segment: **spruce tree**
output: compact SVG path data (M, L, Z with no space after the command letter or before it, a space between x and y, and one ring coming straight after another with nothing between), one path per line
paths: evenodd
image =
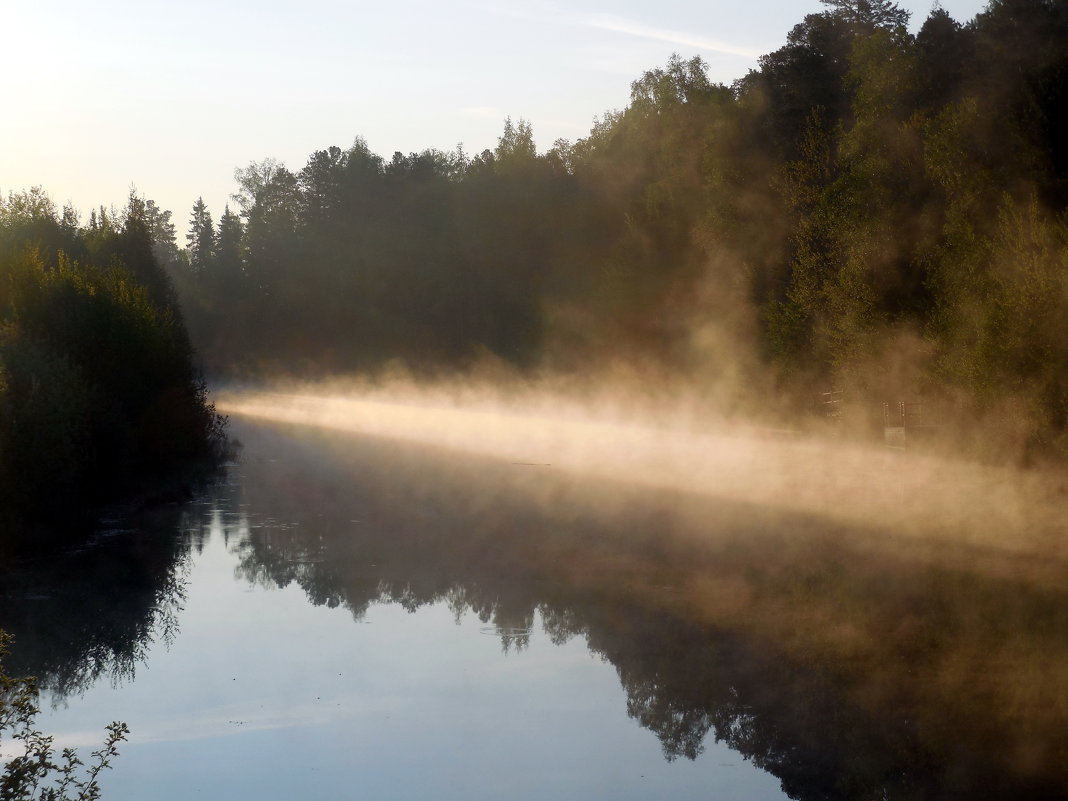
M214 259L215 249L215 233L213 220L202 198L200 196L192 208L192 217L190 221L190 230L186 237L188 244L188 249L190 260L190 267L195 275L202 275Z

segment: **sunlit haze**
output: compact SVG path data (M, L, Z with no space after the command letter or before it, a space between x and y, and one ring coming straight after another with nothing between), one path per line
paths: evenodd
M215 799L369 798L510 801L1068 799L1068 0L770 0L397 3L11 0L3 5L0 155L0 798Z
M998 554L1063 553L1059 499L1065 490L1061 481L940 458L911 455L906 463L892 450L810 439L797 432L714 422L668 406L645 412L572 403L550 395L527 395L505 403L466 396L460 404L449 403L445 396L401 387L369 394L353 390L341 393L224 393L217 402L221 411L235 416L349 432L475 454L497 461L502 469L546 469L562 474L676 491L820 517L855 526L872 525L894 533L894 539L933 539L948 547L966 542Z
M481 2L341 3L323 0L309 2L144 4L113 0L91 3L14 1L5 5L3 47L9 70L0 87L0 102L9 112L0 131L0 192L41 185L60 206L68 201L85 214L97 204L122 206L132 186L173 213L182 245L192 203L201 195L217 218L233 189L233 170L271 156L298 170L312 151L334 145L346 147L359 135L379 154L453 148L461 142L469 154L494 146L506 116L531 120L539 151L560 137L573 140L587 134L594 117L627 104L631 80L666 62L672 52L706 59L712 80L729 83L756 65L757 55L776 49L803 15L823 8L817 1L756 0L744 4L721 2L604 3L598 0L580 4ZM946 0L942 6L958 20L967 21L982 9L980 0ZM927 0L901 2L912 14L913 30L932 8Z

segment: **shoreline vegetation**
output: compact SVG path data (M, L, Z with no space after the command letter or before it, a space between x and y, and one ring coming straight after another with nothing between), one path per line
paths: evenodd
M269 158L236 170L237 192L217 223L201 199L193 207L187 248L179 252L173 234L155 243L178 289L194 340L212 375L260 382L278 377L383 376L401 367L415 378L586 376L591 384L623 373L633 389L677 386L705 396L712 411L792 420L822 416L830 396L843 426L882 437L883 428L938 425L980 458L1025 464L1068 455L1068 10L1048 0L997 0L963 25L937 6L912 35L907 13L888 0L826 0L823 12L808 15L788 33L786 43L729 86L712 82L701 59L676 57L632 82L630 105L597 118L587 137L538 150L529 122L507 120L495 149L377 155L363 142L318 150L297 170Z
M39 548L45 541L66 539L92 524L93 511L108 503L140 497L151 498L176 488L226 455L225 423L208 400L206 385L194 367L193 354L172 285L153 254L145 201L132 194L125 209L114 216L93 216L88 227L80 227L71 208L61 211L38 189L11 194L0 202L0 525L3 549Z
M189 486L221 463L231 449L225 435L225 420L208 400L206 385L193 365L193 353L171 282L153 254L148 222L151 206L133 193L121 213L93 215L87 227L81 227L72 208L60 212L40 189L0 197L0 553L6 556L45 552L86 536L98 522L96 516L105 504L120 502L150 504L190 494ZM107 725L102 745L83 761L71 747L57 753L52 738L36 728L40 696L35 678L8 676L1 667L11 638L0 630L0 732L15 749L0 773L0 798L80 800L100 798L99 774L109 767L130 730L121 721Z
M6 655L11 638L0 630L0 734L6 733L19 753L6 763L0 777L0 798L30 801L93 801L101 797L99 778L103 771L110 768L112 760L119 755L118 745L127 739L129 728L117 720L106 727L104 741L100 748L92 752L88 764L80 759L75 749L65 748L57 755L52 738L35 728L39 707L39 688L34 678L8 676L3 667L3 659Z
M1068 459L1068 4L1054 0L993 0L971 22L959 23L937 5L914 35L906 12L889 0L822 0L756 68L729 85L712 82L702 59L677 56L633 81L629 105L599 117L586 137L538 151L529 121L508 119L493 150L373 154L363 140L319 150L296 172L270 157L236 170L237 191L216 224L202 200L196 201L183 249L170 213L132 191L123 210L58 208L40 187L0 197L0 554L40 552L91 529L95 509L130 498L148 503L189 493L189 482L229 456L225 419L216 412L194 354L212 377L259 382L332 376L527 385L543 380L629 393L702 398L697 413L763 421L810 420L854 436L929 434L971 457L1025 466ZM115 722L87 767L33 728L37 688L0 672L0 730L17 732L28 749L0 774L0 795L55 797L38 779L53 776L60 797L98 798L97 775L113 758L127 728ZM805 609L822 604L820 565L796 582L786 561L778 593L796 592ZM889 627L886 604L872 602L871 630ZM847 602L866 588L833 577ZM1054 624L1061 619L1043 595L1034 604ZM987 604L986 583L961 595ZM902 649L917 638L902 628Z
M538 152L529 122L506 120L496 148L478 153L430 150L384 159L362 142L316 151L298 172L269 157L234 171L238 189L216 224L202 199L194 204L183 249L170 211L132 195L125 210L93 210L84 226L74 208L58 211L40 188L8 198L5 209L4 415L35 414L51 456L6 431L10 495L53 474L62 488L100 498L95 479L120 463L127 476L219 439L202 382L191 372L192 342L208 376L260 385L277 380L349 376L365 384L402 377L420 382L576 387L598 393L694 398L711 415L797 430L809 426L893 443L931 441L969 457L1024 466L1068 457L1068 13L1049 0L996 0L966 24L935 7L914 35L907 30L908 14L891 1L824 0L825 9L794 25L785 44L729 86L711 82L702 59L676 57L632 82L630 105L597 118L588 136ZM126 360L122 343L102 341L91 354L76 329L40 323L78 295L93 299L76 324L116 334L102 309L111 297L151 386L112 403L102 385L139 389L138 369L107 371ZM152 347L175 380L165 388ZM88 419L108 430L102 438L85 433ZM95 359L108 368L84 385ZM103 400L102 418L85 410Z

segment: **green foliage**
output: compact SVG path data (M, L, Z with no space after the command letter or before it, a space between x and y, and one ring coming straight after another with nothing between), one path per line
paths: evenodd
M34 727L38 710L38 691L34 679L9 677L2 669L2 660L7 651L8 637L0 631L0 737L7 732L13 743L21 743L21 752L6 763L0 776L0 798L12 801L94 801L101 797L99 778L119 753L117 745L127 739L129 730L125 723L114 722L106 727L107 734L102 746L92 753L90 763L83 762L71 747L56 755L52 737L45 735Z
M48 499L57 494L73 504L81 500L86 481L84 455L89 445L90 407L87 389L78 370L65 358L55 355L10 329L0 339L0 452L4 473L2 506L10 512L28 514L37 509L47 512L53 506Z
M759 354L776 384L798 398L836 385L870 406L923 391L966 398L979 410L1010 394L1041 447L1061 448L1066 429L1060 373L1068 348L1058 329L1061 255L1059 225L1068 209L1068 11L1050 0L999 0L966 25L936 7L914 36L907 31L908 14L891 0L825 0L825 11L807 15L759 65L729 88L711 82L701 58L674 57L633 81L628 107L603 114L586 137L538 153L530 123L506 120L496 148L471 157L462 150L376 157L363 142L316 152L296 175L271 159L236 173L244 230L228 221L228 256L182 287L204 352L219 370L255 364L300 372L327 369L379 370L398 361L425 372L461 368L487 353L520 369L549 367L580 371L599 361L625 359L688 375L714 358L699 344L711 328L736 339L735 350ZM916 358L893 353L899 342L918 342ZM881 361L913 360L892 379Z
M909 13L890 0L820 0L823 4L833 9L830 13L834 16L842 19L859 28L876 28L889 29L902 28L908 23Z
M498 169L503 168L508 171L514 163L515 168L520 168L525 163L532 163L536 158L536 151L532 128L528 121L521 119L514 125L510 117L505 120L504 129L494 152L495 159Z
M202 273L215 256L216 243L214 225L210 214L202 198L198 198L192 209L192 217L190 221L190 231L187 235L189 260L190 269L195 273Z
M122 229L111 226L112 215L101 212L94 229L71 231L69 214L61 222L36 193L13 196L0 215L0 474L4 478L0 499L9 534L27 524L48 528L86 514L92 503L113 497L122 488L143 488L180 464L210 458L222 448L220 421L205 401L205 391L192 366L192 352L168 280L153 255L147 203L134 197L124 212ZM65 238L87 261L75 261L66 253Z
M939 365L946 379L969 389L980 404L989 407L1008 397L1023 399L1030 406L1025 423L1030 447L1063 449L1068 423L1068 327L1068 227L1063 218L1051 218L1033 196L1022 203L1004 195L994 227L980 232L961 226L935 275L940 304L931 321L931 335L940 345Z

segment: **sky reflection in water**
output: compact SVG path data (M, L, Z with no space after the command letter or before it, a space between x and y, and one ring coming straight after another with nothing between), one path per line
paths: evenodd
M1064 785L1065 689L1056 672L1068 640L1063 576L1054 565L970 557L964 545L950 560L812 514L575 477L495 460L346 434L241 423L236 432L249 445L231 483L181 514L186 545L174 549L165 532L139 537L129 564L111 570L139 593L133 605L94 567L68 570L69 598L23 578L24 596L43 596L77 636L25 609L2 620L56 685L75 691L50 722L66 743L95 746L104 722L127 720L134 735L107 780L107 798L346 796L376 798L827 798L1058 797ZM106 675L126 676L112 688Z
M103 724L114 718L126 720L134 733L104 783L107 799L354 797L379 798L782 798L777 780L710 738L702 759L665 761L657 737L628 719L626 699L613 665L591 654L580 636L555 646L535 618L526 647L502 649L508 638L486 634L497 629L468 610L458 618L445 600L409 612L396 602L374 602L356 618L349 609L312 605L302 588L250 580L248 536L261 542L293 530L283 521L264 523L264 514L240 501L251 489L245 484L200 505L187 515L186 525L203 519L202 551L190 555L178 633L169 647L152 643L131 676L114 685L106 679L62 701L45 721L61 743L95 748ZM250 445L246 458L264 465L274 458ZM315 537L314 527L301 520L300 534Z

